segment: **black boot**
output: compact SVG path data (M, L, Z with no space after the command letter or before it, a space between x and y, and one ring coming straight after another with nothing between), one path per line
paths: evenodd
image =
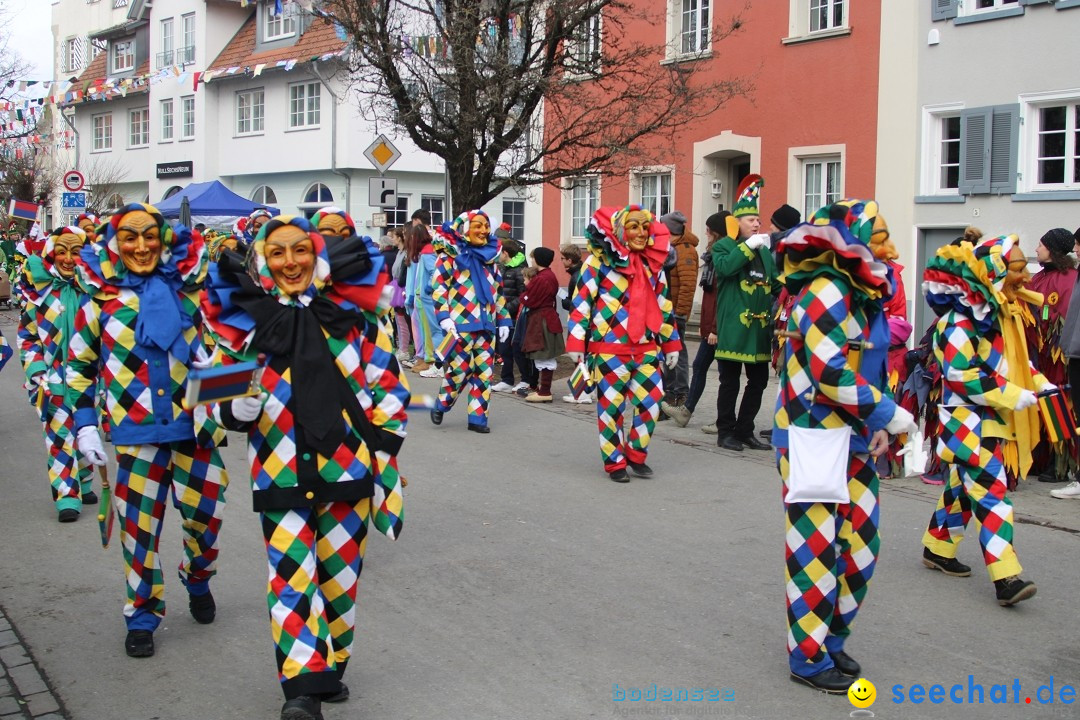
M628 462L628 466L631 472L636 476L642 478L648 478L652 477L653 473L652 469L644 462L640 463Z
M209 624L213 623L216 615L216 604L212 595L209 591L204 594L200 595L189 594L189 610L193 618L200 624Z
M841 650L835 653L828 653L836 668L845 675L855 678L859 677L861 670L859 663L852 658L845 652Z
M154 643L152 631L144 630L133 630L128 632L125 641L125 650L127 655L131 657L149 657L154 655Z
M790 675L792 681L806 685L829 694L845 694L854 681L854 678L848 677L841 673L837 668L833 667L820 673L807 677L800 676L794 673Z
M440 425L443 419L443 412L436 409L432 408L430 412L430 417L432 422L436 425Z
M1032 581L1024 581L1018 575L994 581L997 600L1001 606L1006 607L1011 606L1019 602L1033 597L1036 593L1037 588Z
M280 720L323 720L323 716L321 713L321 701L313 696L303 695L286 701L281 710Z
M971 568L961 563L954 558L948 558L936 554L929 550L929 548L924 548L923 558L922 562L926 567L942 571L944 574L955 577L966 577L971 575Z
M347 701L351 695L348 687L343 681L340 685L340 690L336 693L322 697L322 702L329 703L341 703Z

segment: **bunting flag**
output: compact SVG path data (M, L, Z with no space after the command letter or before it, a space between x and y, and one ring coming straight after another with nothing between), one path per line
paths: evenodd
M15 199L13 196L10 201L8 215L10 217L35 221L38 216L38 207L37 203Z

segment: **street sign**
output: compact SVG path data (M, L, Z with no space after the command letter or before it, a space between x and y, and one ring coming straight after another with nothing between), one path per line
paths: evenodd
M387 223L387 214L383 212L372 213L371 220L371 227L377 227L379 228L386 227Z
M397 178L374 177L369 179L369 205L376 207L397 207Z
M370 146L365 150L364 155L378 170L382 174L398 160L401 156L400 152L385 136L380 134Z
M62 195L62 208L67 209L86 209L86 197L87 193L83 192L64 192Z
M78 170L72 170L65 173L63 177L63 185L66 190L70 192L76 192L83 189L85 182L85 178Z

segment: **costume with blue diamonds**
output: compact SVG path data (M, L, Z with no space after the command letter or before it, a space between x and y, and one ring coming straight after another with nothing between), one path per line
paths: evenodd
M370 250L370 240L355 235L323 239L303 217L281 216L264 224L245 258L227 249L212 267L203 311L216 343L215 361L221 365L266 356L260 389L265 397L257 419L243 423L233 415L230 402L215 406L214 414L230 429L246 432L255 510L260 513L269 562L267 596L280 680L286 698L337 693L352 649L356 616L355 602L369 522L392 539L401 533L403 518L402 493L396 458L404 438L409 390L377 313L381 290L389 279L383 256ZM294 295L283 292L267 262L267 248L288 241L300 247L308 239L313 256L310 284Z
M484 244L470 242L470 226L474 219L483 218L490 230L490 222L484 211L476 210L463 213L453 220L443 223L433 244L436 255L435 271L432 278L433 298L437 321L440 325L447 319L453 322L459 337L445 361L444 374L436 406L436 411L447 412L452 408L461 392L468 386L468 422L471 427L487 428L489 403L494 354L493 344L497 328L510 328L513 322L506 310L502 293L501 271L495 262L501 250L498 239L489 233Z
M871 436L892 421L897 405L887 396L889 331L882 305L894 286L887 265L876 260L868 244L872 221L866 224L868 201L846 200L817 212L810 222L797 225L780 243L783 271L781 279L794 299L786 327L789 338L782 351L773 439L785 497L789 478L789 427L813 430L851 427L847 468L849 503L785 502L785 570L789 665L792 674L808 678L835 667L831 654L841 652L867 591L879 551L878 475L868 450Z
M166 507L172 503L182 516L183 554L178 574L191 596L209 594L209 580L214 574L228 478L216 447L224 432L205 415L183 407L187 374L197 353L203 353L198 296L207 270L206 251L201 239L181 225L174 232L154 206L135 203L119 209L95 242L83 248L76 270L86 294L76 317L66 372L67 401L75 410L74 429L97 424L96 393L99 380L104 384L105 408L109 418L118 467L115 494L127 581L127 600L124 613L129 631L157 629L166 611L158 544ZM118 234L153 235L152 227L134 232L124 224L129 216L143 223L149 216L156 225L161 253L150 271L132 272L122 258Z
M79 227L63 227L55 229L47 240L42 254L31 256L24 267L22 294L26 301L18 332L20 357L25 373L31 402L35 407L44 426L48 476L57 511L72 510L81 512L84 496L92 503L96 501L91 488L92 474L90 468L81 466L74 444L73 412L66 399L65 368L70 340L74 333L75 319L84 293L76 286L75 259L88 238ZM58 253L61 257L61 265L56 264Z

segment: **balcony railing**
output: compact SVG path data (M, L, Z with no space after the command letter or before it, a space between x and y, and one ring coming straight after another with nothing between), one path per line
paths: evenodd
M171 66L174 64L174 53L171 49L170 51L161 52L156 55L156 66L158 69Z
M183 47L176 49L176 64L183 66L195 63L195 45Z

